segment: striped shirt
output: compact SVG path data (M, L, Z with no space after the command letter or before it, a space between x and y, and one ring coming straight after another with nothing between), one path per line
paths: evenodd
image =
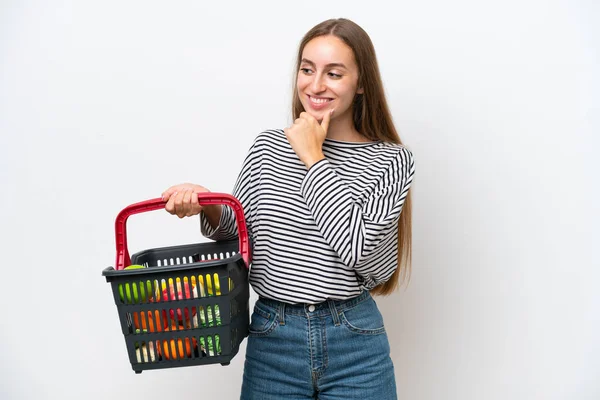
M257 295L288 303L317 303L329 299L349 299L388 280L398 266L398 222L402 207L412 182L414 167L413 154L401 145L383 142L345 142L328 139L323 143L324 159L316 163L308 170L291 147L283 130L269 130L258 135L250 149L232 193L242 204L253 246L253 254L249 280ZM214 240L226 240L238 237L234 214L230 207L223 207L219 227L212 228L203 214L200 215L202 235Z

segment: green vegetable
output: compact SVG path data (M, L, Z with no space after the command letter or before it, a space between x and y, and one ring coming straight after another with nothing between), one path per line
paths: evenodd
M200 307L200 322L202 327L206 327L219 326L222 324L221 321L219 309L218 305L214 305L214 313L213 312L213 308L208 307L205 314L203 307ZM215 315L213 319L213 314Z
M200 337L200 341L199 341L201 349L209 356L213 356L221 354L220 338L219 335L215 335L213 344L213 337L208 336L206 341L204 337Z
M137 304L141 302L144 303L148 301L147 292L151 299L153 290L151 281L147 279L145 286L143 281L139 281L139 286L140 296L138 296L138 285L136 282L121 284L119 284L119 289L120 299L122 303L133 304ZM123 286L125 286L125 291L123 287Z
M200 322L202 327L208 327L219 326L222 324L220 315L219 306L215 305L214 307L207 307L206 312L201 306L200 311ZM214 335L214 341L212 336L208 336L205 340L205 337L200 337L200 346L204 352L211 356L217 355L221 353L220 339L219 335Z

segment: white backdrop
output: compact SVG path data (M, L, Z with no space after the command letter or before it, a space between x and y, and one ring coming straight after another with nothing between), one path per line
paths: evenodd
M109 287L100 273L114 262L114 217L127 204L159 196L167 186L186 181L201 183L215 191L229 192L252 139L263 129L284 127L290 120L290 96L295 49L303 34L316 23L332 17L352 18L369 32L377 50L386 89L400 135L416 156L416 180L414 186L414 272L408 288L378 301L386 320L401 400L600 399L599 191L597 150L600 127L600 30L598 1L442 1L299 2L5 1L0 2L0 221L2 258L0 337L0 398L5 399L173 399L236 399L239 394L245 345L229 367L210 366L132 373ZM131 251L199 241L197 221L157 212L131 217L129 228Z

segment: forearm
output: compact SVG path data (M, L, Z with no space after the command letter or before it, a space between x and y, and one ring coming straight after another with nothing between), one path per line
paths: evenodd
M222 212L222 205L219 204L215 205L209 205L203 206L203 212L206 219L213 229L217 228L219 225Z
M362 196L355 198L347 184L339 177L329 161L325 160L314 165L307 174L301 186L301 192L323 237L336 252L344 264L355 269L362 261L374 256L382 249L381 245L384 241L397 236L397 223L408 188L400 168L403 163L392 163L379 178L377 184Z

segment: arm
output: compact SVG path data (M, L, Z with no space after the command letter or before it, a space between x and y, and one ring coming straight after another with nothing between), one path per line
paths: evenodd
M231 240L237 238L238 232L234 212L230 207L219 205L205 207L200 214L200 221L201 233L206 237L213 240ZM245 218L250 230L251 220L250 212L251 208L252 186L251 182L252 176L252 167L254 163L255 153L253 144L243 164L242 169L238 177L232 193L240 202L244 210Z
M388 242L391 235L396 235L397 223L414 174L414 165L412 153L403 147L381 176L373 190L362 197L354 201L350 191L326 159L321 160L312 166L305 177L300 190L322 235L346 265L355 269L362 260L376 255L378 250L384 250L390 246L379 246L383 241Z
M201 217L204 216L203 220L205 220L207 224L207 229L214 229L219 226L222 212L222 205L207 205L202 208Z

